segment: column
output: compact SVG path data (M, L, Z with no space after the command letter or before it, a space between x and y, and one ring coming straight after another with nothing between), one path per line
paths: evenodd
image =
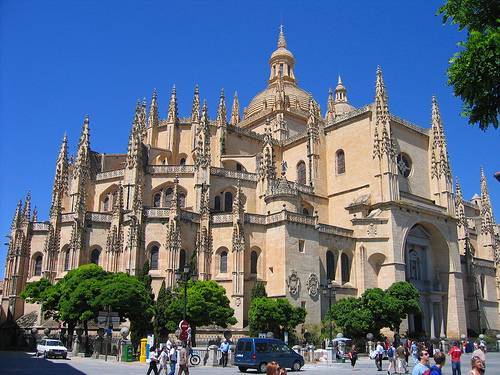
M439 304L440 317L441 321L440 332L440 337L445 337L445 330L444 325L445 327L444 311L443 306L443 302L441 299L441 301Z
M435 325L434 308L434 304L431 299L431 303L429 304L430 314L430 329L429 331L431 339L433 339L436 337L435 334Z

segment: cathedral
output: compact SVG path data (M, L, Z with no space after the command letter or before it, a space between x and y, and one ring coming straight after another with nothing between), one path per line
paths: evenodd
M264 283L269 297L286 297L292 304L307 309L306 323L320 324L330 304L324 288L330 284L337 299L361 295L367 288L388 288L393 282L407 280L421 292L421 314L409 316L401 330L434 338L444 336L457 338L462 334L500 329L499 309L500 283L500 240L482 168L479 177L481 194L468 201L462 196L458 180L453 180L442 119L436 98L429 98L430 129L417 126L391 113L381 68L376 70L374 101L357 109L349 103L346 87L339 76L337 87L328 93L324 112L310 93L297 85L294 60L281 27L276 50L270 55L268 85L241 110L236 93L229 111L222 90L214 119L209 117L207 103L200 100L199 89L195 86L190 117L179 117L175 86L169 96L167 118L159 118L159 97L154 90L149 106L144 100L137 103L125 154L107 154L90 148L90 119L85 117L75 156L68 156L68 142L65 135L57 157L49 218L41 221L33 209L30 195L18 203L12 223L1 303L1 319L16 318L38 311L40 306L26 303L19 296L26 284L44 277L55 283L70 270L91 262L108 271L137 274L148 260L155 294L164 280L168 288L176 285L175 271L189 262L194 265L199 280L214 280L225 288L237 321L234 330L247 327L251 288L258 280Z

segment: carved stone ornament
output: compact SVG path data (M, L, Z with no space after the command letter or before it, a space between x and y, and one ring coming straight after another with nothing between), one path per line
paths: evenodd
M235 301L235 304L238 308L241 304L241 298L239 297L237 297Z
M289 275L287 283L290 294L294 295L298 293L300 285L300 279L298 276L297 271L293 270L292 270L290 275Z
M316 297L319 293L319 289L320 285L318 276L315 274L310 274L306 284L308 292L311 297Z

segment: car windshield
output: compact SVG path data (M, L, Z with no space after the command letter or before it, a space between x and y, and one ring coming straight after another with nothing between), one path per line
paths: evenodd
M61 342L62 341L56 340L47 340L46 345L47 346L63 346Z

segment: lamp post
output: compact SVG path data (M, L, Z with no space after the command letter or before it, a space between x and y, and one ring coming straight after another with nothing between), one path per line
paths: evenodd
M331 312L332 300L334 304L336 301L336 290L332 282L332 280L328 280L327 285L322 285L322 289L323 293L328 299L329 304L327 305L329 306L328 311ZM329 330L329 343L331 348L332 354L332 363L334 359L333 338L333 326L331 317L330 315Z
M188 281L191 279L196 279L196 274L191 271L191 268L189 264L185 264L184 266L175 271L175 277L177 282L181 281L182 282L184 283L184 300L183 319L186 320L187 312L187 289Z

